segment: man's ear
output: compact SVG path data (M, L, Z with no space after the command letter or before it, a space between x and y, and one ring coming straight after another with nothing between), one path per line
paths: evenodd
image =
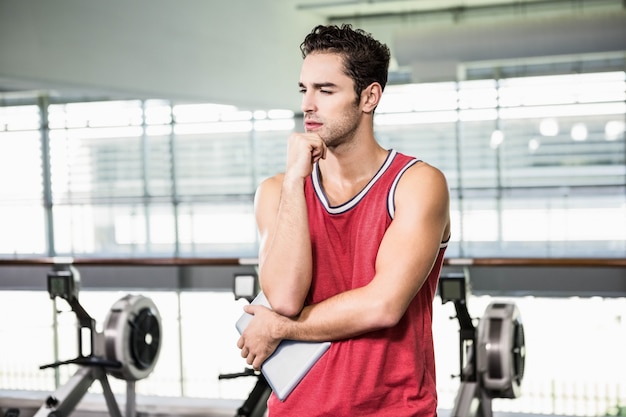
M373 112L378 105L382 96L382 88L380 84L376 82L374 82L364 89L361 94L361 100L363 112L368 113Z

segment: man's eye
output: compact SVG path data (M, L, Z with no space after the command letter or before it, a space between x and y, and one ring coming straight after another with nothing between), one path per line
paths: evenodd
M332 92L328 90L321 89L320 92L324 94L332 94Z
M299 91L299 93L306 93L306 89L302 88L300 88Z

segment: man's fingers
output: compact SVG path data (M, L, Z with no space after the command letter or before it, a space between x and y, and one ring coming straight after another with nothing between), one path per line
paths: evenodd
M252 366L256 370L260 370L262 363L275 351L278 342L271 337L263 325L258 325L257 320L267 320L268 315L275 315L267 307L260 305L245 305L244 310L248 313L254 315L255 317L237 341L237 346L240 350L240 356L245 359L247 364Z
M312 150L312 162L316 162L320 159L325 159L326 155L326 149L327 149L324 143L320 143L319 147L314 147Z
M249 365L253 365L254 361L256 357L253 355L248 355L246 358L246 363Z
M313 162L315 162L320 159L324 157L323 149L316 149L313 153L312 151L312 156Z

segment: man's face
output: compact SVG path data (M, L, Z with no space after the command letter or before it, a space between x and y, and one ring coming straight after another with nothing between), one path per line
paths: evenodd
M306 131L318 133L329 147L336 146L351 139L351 135L356 129L360 120L361 111L355 96L353 80L343 72L343 60L338 54L328 53L312 53L305 58L302 66L299 85L303 96L301 106L304 116L304 126Z

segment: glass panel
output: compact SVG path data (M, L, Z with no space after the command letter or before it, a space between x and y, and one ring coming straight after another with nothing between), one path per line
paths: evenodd
M547 298L527 297L501 298L496 300L513 302L518 306L523 324L527 355L521 387L522 395L515 399L494 399L492 406L494 412L548 415L582 415L593 416L606 415L626 398L626 392L623 388L623 375L615 369L626 369L626 357L621 352L626 343L626 324L623 318L626 313L626 298L608 299L599 297L583 298ZM451 338L458 341L458 321L448 319L456 315L452 302L442 305L435 301L433 327L437 365L437 389L439 396L439 406L444 409L452 409L458 391L459 383L458 377L450 377L459 373L458 342L450 343ZM481 318L488 304L496 299L489 296L472 296L467 301L470 316ZM589 360L580 361L580 356L589 356ZM584 334L580 333L581 328L587 329Z
M150 253L155 255L172 256L175 250L175 219L173 213L173 207L169 204L123 204L119 203L107 205L58 205L54 207L55 233L55 246L58 254L87 254L91 253L124 256L140 256Z
M485 257L497 255L501 257L500 225L499 206L496 189L465 189L463 199L459 201L460 209L460 215L458 219L460 223L455 227L460 233L458 237L460 240L459 244L462 256L479 257Z
M203 203L199 202L181 204L178 212L180 249L181 253L189 256L200 255L226 256L232 254L243 257L257 257L257 240L252 198L248 198L242 201L231 202Z
M570 257L574 254L586 257L606 257L606 253L624 253L626 249L626 216L624 216L626 205L626 186L598 190L582 189L554 188L544 189L541 194L521 191L505 193L502 204L502 238L506 245L503 254L513 256L517 253L523 253L533 257Z
M0 323L0 340L2 340L2 355L0 355L0 386L4 389L27 390L39 390L50 391L55 389L52 370L39 370L40 366L52 363L57 360L54 356L53 317L54 308L47 292L7 291L0 291Z
M58 202L92 199L139 196L143 195L143 174L141 150L141 127L117 128L50 131L51 165L51 174L53 199ZM134 136L127 135L134 132Z
M251 134L247 132L234 132L230 133L198 134L177 134L175 152L176 162L177 190L179 195L188 196L247 194L253 193L255 188L253 181L253 162L251 140Z
M502 127L505 138L501 147L502 153L502 185L506 187L584 186L622 185L624 182L625 144L623 140L608 140L605 131L606 124L620 116L614 115L595 115L538 119L534 118L510 120L503 120Z
M626 400L622 373L614 370L626 369L626 356L622 354L626 341L626 299L593 297L552 298L544 297L494 297L482 295L471 295L466 302L470 316L480 319L490 302L499 301L513 302L518 308L523 325L527 353L522 384L522 395L516 399L494 399L493 412L534 413L544 415L603 415ZM152 373L136 385L137 394L190 398L220 398L245 400L255 383L255 378L218 379L219 374L241 372L247 367L236 346L238 335L233 324L242 313L245 300L235 301L231 292L167 292L150 291L141 293L155 303L161 317L162 333L160 354ZM77 336L75 316L64 301L57 299L58 357L54 354L53 318L54 305L46 292L4 291L0 293L0 317L17 316L20 320L0 320L0 337L4 340L14 340L14 335L20 333L20 343L5 343L0 358L0 378L4 389L54 391L54 369L38 370L39 366L59 360L73 359L77 353ZM459 356L459 329L452 303L442 304L438 297L433 304L433 334L437 368L437 389L440 409L452 409L459 387ZM81 291L81 304L96 322L96 328L101 331L111 306L126 293L114 291ZM126 381L109 378L113 393L123 395L126 390ZM76 366L60 366L61 385L76 371ZM38 346L27 355L23 354L23 346ZM90 392L102 393L99 383L94 383ZM581 355L588 359L580 361Z
M256 176L257 180L255 188L262 180L281 172L284 172L286 163L287 149L287 140L291 132L280 131L260 132L256 131L254 135L254 158L256 165Z
M248 304L242 299L235 301L232 292L214 292L204 293L182 292L181 297L181 313L183 373L185 377L185 395L190 397L211 398L246 398L257 380L253 377L219 380L218 376L222 374L243 372L247 365L236 346L239 335L233 325L243 313L243 305Z
M0 253L9 255L24 254L41 255L46 253L46 232L43 199L43 173L41 159L41 134L39 130L40 116L38 106L0 107Z
M493 149L491 145L491 137L494 131L497 127L495 121L488 120L486 121L469 121L461 123L459 135L460 147L460 167L462 182L462 187L467 189L480 188L498 188L498 182L499 170L497 156L497 149Z
M7 254L13 256L20 254L43 255L46 253L45 228L45 217L44 208L38 205L40 200L30 202L0 202L0 254Z
M159 135L152 136L148 135L143 144L145 151L145 183L147 195L153 197L170 197L173 191L172 176L171 151L171 140L170 135ZM167 130L172 130L168 126Z
M0 132L38 131L41 126L41 117L39 107L35 105L23 105L19 106L12 106L0 107Z
M376 110L377 114L392 113L399 113L442 110L453 110L457 108L457 84L453 82L444 82L442 83L432 83L397 85L390 85L386 87L380 103Z
M230 106L207 103L173 106L162 100L54 104L48 108L51 177L44 176L42 158L39 107L34 104L0 108L0 176L2 183L0 224L11 238L0 242L1 254L45 253L47 232L52 235L60 254L197 254L227 256L253 255L257 246L251 205L256 187L264 179L284 170L287 138L301 120L289 112L274 110L243 111ZM501 256L508 253L520 256L580 256L595 253L621 257L626 240L579 226L580 234L545 235L545 231L519 236L530 231L517 228L525 213L541 225L555 224L556 207L564 206L562 216L583 219L603 213L621 227L615 212L625 206L626 162L626 73L622 72L602 73L388 86L375 115L375 135L382 145L417 157L441 169L447 177L452 197L453 238L449 256ZM54 228L47 231L44 187L50 180ZM591 201L599 201L607 206L595 207Z
M612 72L608 73L599 73L516 78L505 79L499 81L499 101L501 107L521 107L554 104L560 104L622 102L626 99L626 92L624 88L626 73L622 72Z
M455 123L430 123L426 124L420 124L396 126L376 126L376 135L383 146L395 149L400 152L413 156L430 164L435 166L445 172L446 176L456 178L456 159L454 158L456 145L454 140L449 139L454 138L455 128Z

